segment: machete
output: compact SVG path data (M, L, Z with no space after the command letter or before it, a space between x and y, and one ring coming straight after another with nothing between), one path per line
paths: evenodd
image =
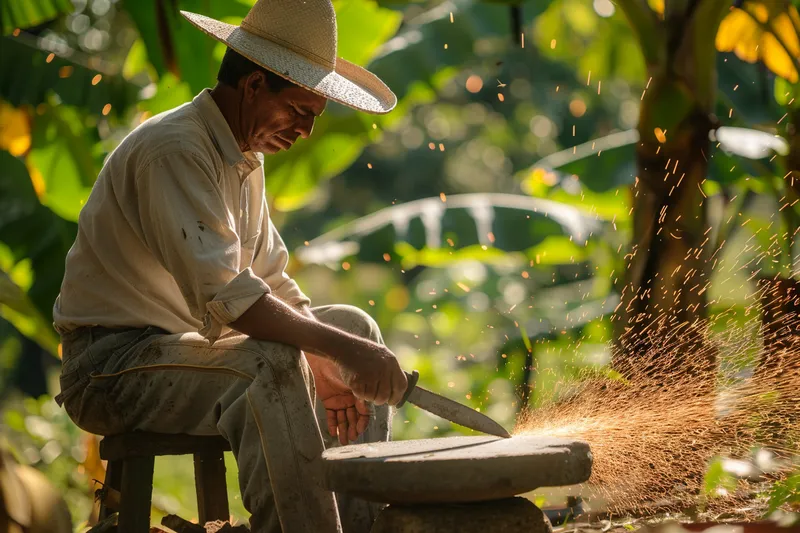
M408 387L402 400L396 407L400 407L407 401L429 412L459 425L481 432L505 438L512 436L499 424L489 417L477 411L459 403L425 389L417 385L419 377L419 372L414 369L413 373L406 372Z

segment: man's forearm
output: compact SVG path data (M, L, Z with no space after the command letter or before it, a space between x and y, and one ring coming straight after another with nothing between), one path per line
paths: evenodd
M299 310L287 304L271 294L266 294L235 321L229 324L230 327L253 338L286 344L311 353L337 360L342 354L351 353L370 341L350 334L316 320L307 307Z

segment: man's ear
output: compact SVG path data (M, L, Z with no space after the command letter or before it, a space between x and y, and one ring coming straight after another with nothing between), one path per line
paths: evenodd
M246 101L251 102L255 100L258 94L268 89L266 77L263 72L258 71L254 71L244 78L243 86L244 94Z

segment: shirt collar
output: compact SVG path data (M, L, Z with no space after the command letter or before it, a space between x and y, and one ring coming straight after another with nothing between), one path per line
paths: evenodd
M263 156L250 151L243 153L240 149L231 129L210 93L210 89L204 89L193 99L193 103L206 123L209 129L220 154L229 166L245 170L246 175L263 165Z

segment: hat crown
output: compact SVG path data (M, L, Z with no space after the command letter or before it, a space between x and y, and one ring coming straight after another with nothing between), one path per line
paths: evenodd
M241 29L286 47L310 60L332 69L335 68L337 51L337 35L336 16L331 0L258 0L242 22Z

